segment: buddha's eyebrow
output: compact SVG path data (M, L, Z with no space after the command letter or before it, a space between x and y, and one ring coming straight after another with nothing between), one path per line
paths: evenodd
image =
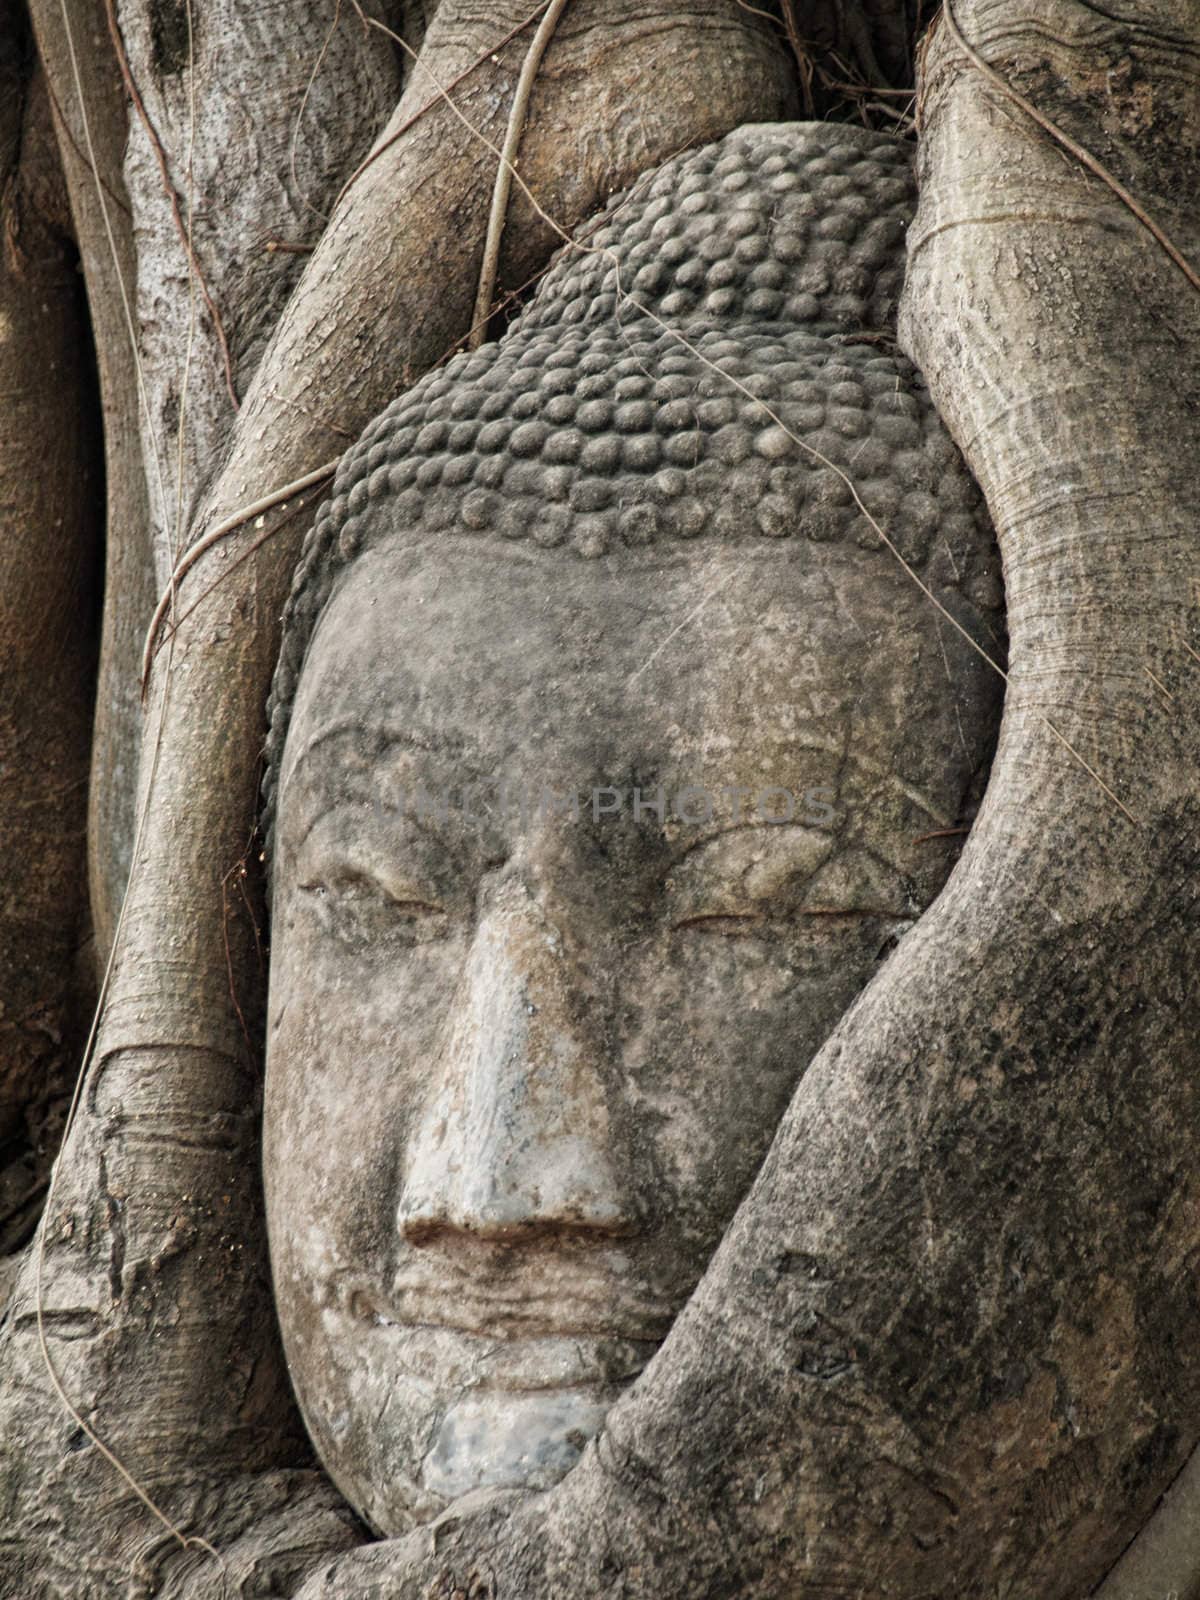
M354 754L367 763L383 760L396 749L411 751L453 761L468 766L478 782L485 769L485 763L473 742L452 733L389 723L373 724L347 716L318 728L289 762L286 771L287 781L294 781L302 769L315 759L326 760L329 744L348 738L355 747Z
M667 871L676 870L691 856L716 840L740 835L751 832L759 832L766 838L785 840L790 835L798 833L808 836L815 835L828 839L832 849L837 847L837 839L828 827L793 821L757 819L752 821L716 823L706 826L701 830L693 830L694 836L687 839L686 844L681 840L671 854Z
M400 750L455 764L459 774L467 768L467 782L458 781L453 788L457 794L486 787L485 764L473 742L455 735L390 723L373 724L355 717L345 717L316 729L284 774L286 789L294 794L292 827L299 828L292 847L298 849L327 814L344 806L359 807L381 801L387 807L387 795L378 795L376 768ZM395 816L444 847L464 848L471 843L464 818L457 827L455 807L447 804L444 817L417 816L403 798L395 810ZM484 818L471 816L476 829L485 835L479 846L486 855L497 846ZM332 767L337 774L337 792L330 797L326 787L312 776ZM354 760L347 761L345 745L339 755L337 745L348 740ZM441 791L433 789L434 810Z
M391 826L410 830L442 850L453 850L454 842L425 819L401 811L391 819ZM311 834L328 816L346 807L355 808L361 817L361 808L357 807L352 796L340 796L305 819L303 829L293 843L293 849L298 852L302 850Z

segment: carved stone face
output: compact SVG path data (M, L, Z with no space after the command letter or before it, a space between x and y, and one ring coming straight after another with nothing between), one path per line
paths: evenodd
M493 540L396 536L355 561L323 614L304 666L279 781L265 1134L268 1217L279 1312L294 1383L320 1457L347 1497L379 1531L396 1534L480 1485L546 1486L568 1470L616 1397L652 1358L751 1183L802 1071L844 1009L941 886L957 841L921 837L956 825L971 773L985 757L994 697L977 661L889 556L850 544L678 542L599 561Z

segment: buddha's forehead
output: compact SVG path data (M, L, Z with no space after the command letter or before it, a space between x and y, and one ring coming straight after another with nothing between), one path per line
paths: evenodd
M971 670L940 638L930 604L897 564L850 546L740 545L711 541L590 561L524 544L445 539L436 543L400 540L364 553L342 580L314 636L301 678L282 774L341 762L348 743L384 762L395 749L407 763L439 767L457 782L544 776L577 787L632 774L673 783L752 784L780 771L781 755L796 786L823 785L852 768L928 793L930 816L953 807L963 764L947 748L966 739L981 753L987 730L963 720L951 659Z

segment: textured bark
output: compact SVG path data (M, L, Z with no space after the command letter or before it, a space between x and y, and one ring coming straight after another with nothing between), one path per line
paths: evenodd
M256 527L219 549L182 587L179 606L192 614L174 641L171 676L156 674L152 701L169 692L158 759L143 855L135 869L113 987L80 1122L63 1159L61 1186L46 1222L46 1327L53 1360L78 1406L174 1515L221 1538L258 1523L252 1561L269 1563L272 1537L287 1546L287 1572L305 1563L309 1548L350 1542L329 1487L304 1473L245 1480L256 1468L297 1468L306 1458L279 1375L258 1222L256 1067L241 1021L253 1030L257 979L251 931L226 919L223 879L247 849L265 695L297 534L290 526L264 544ZM400 138L344 197L263 357L197 530L331 454L329 419L350 433L466 332L494 169L479 162L477 139L440 105ZM645 166L747 119L785 115L793 108L786 62L754 18L721 5L578 5L547 54L521 159L527 180L556 216L573 225ZM33 1264L20 1282L6 1330L3 1487L10 1507L0 1573L24 1595L34 1572L46 1593L104 1593L134 1561L151 1586L175 1547L143 1509L115 1498L118 1483L51 1394L37 1345ZM526 44L490 51L522 10L441 5L425 43L425 60L442 83L484 58L459 95L463 111L497 138ZM503 265L505 282L522 282L548 255L554 236L514 207ZM392 118L397 129L426 103L428 87L415 81ZM668 62L678 96L664 103L651 92ZM617 112L632 103L645 108L635 120Z
M79 1042L78 948L88 935L83 866L90 713L95 651L98 433L88 334L44 80L34 68L26 32L11 12L0 21L0 386L4 420L0 443L0 947L0 1140L5 1152L0 1181L0 1256L30 1233L54 1140L46 1122Z
M1004 546L1014 652L1002 743L988 801L945 896L843 1023L806 1078L754 1192L662 1353L574 1474L540 1501L464 1506L412 1541L374 1546L311 1578L304 1595L556 1597L870 1595L1068 1600L1090 1588L1119 1555L1200 1437L1200 1357L1188 1332L1200 1307L1189 936L1196 928L1195 663L1196 369L1200 301L1125 209L979 80L942 36L928 66L922 212L914 237L906 339L988 496ZM221 880L247 845L263 691L297 530L287 527L237 569L232 566L276 519L231 541L183 587L181 611L221 579L178 636L152 818L98 1060L47 1230L47 1333L70 1393L175 1516L228 1548L228 1590L133 1502L50 1394L34 1335L31 1269L2 1336L0 1593L105 1594L135 1578L147 1594L290 1593L310 1561L359 1537L306 1459L261 1331L268 1316L257 1227L255 1075L228 979L253 1030L255 979L248 930L226 924ZM198 375L210 454L186 467L192 503L227 449L195 530L327 457L383 403L465 331L492 174L459 124L439 107L395 145L344 199L266 351L235 429L216 407L222 379L206 345ZM739 121L788 109L777 62L748 14L721 6L603 8L603 36L580 0L549 55L521 167L555 214L572 223L643 166ZM961 25L1006 74L1108 162L1195 256L1199 31L1187 0L1156 0L1130 20L1069 0L958 0ZM442 1L429 37L428 61L448 80L520 16ZM461 105L496 138L523 47L519 40L465 85ZM552 239L515 207L504 280L516 284L544 259ZM209 277L218 305L233 280L238 237ZM162 342L156 380L165 410L179 347ZM129 14L136 75L155 35ZM886 25L890 13L839 5L829 16ZM392 125L428 97L414 82ZM1129 1581L1155 1585L1168 1568L1151 1564Z
M378 1547L338 1562L304 1596L595 1595L1076 1597L1102 1577L1169 1483L1200 1433L1200 1358L1187 1331L1198 1314L1195 1017L1187 951L1197 917L1195 650L1196 426L1200 300L1128 212L977 77L941 35L927 73L922 208L911 242L906 337L989 498L1005 555L1013 659L1001 744L983 813L945 895L839 1028L804 1080L761 1177L672 1337L584 1461L556 1491L513 1512L500 1505L447 1521L436 1540ZM1162 3L1124 22L1082 6L976 2L957 7L963 26L1009 76L1111 163L1184 246L1195 252L1197 27L1189 6ZM1119 806L1047 725L1047 718L1102 777Z
M118 21L142 108L131 108L125 176L133 211L141 356L146 374L148 421L141 430L152 522L156 587L164 588L235 420L234 394L244 394L278 317L321 231L338 188L386 121L400 93L401 72L391 42L380 31L364 28L351 7L310 0L304 6L251 6L225 0L196 9L155 0L122 0ZM328 455L346 438L337 421L316 405ZM190 226L194 266L186 245Z
M909 87L914 77L913 44L935 7L926 0L815 0L802 4L792 1L802 39L836 80L845 77L847 67L851 76L877 86Z
M1165 718L1184 763L1195 736L1191 710L1196 592L1187 569L1195 533L1195 483L1187 484L1171 454L1195 427L1196 294L1116 201L1094 183L1086 187L1087 221L1095 236L1123 235L1123 248L1106 273L1078 264L1054 238L1076 195L1063 196L1060 217L1041 215L1049 186L1039 172L1023 179L1011 169L987 220L958 228L957 248L933 247L944 294L951 277L1034 278L1037 321L1024 314L1024 296L973 296L957 351L985 321L989 338L1017 338L1026 323L1040 353L1049 354L1048 326L1056 324L1058 356L1041 391L1030 389L1025 425L1059 446L1058 467L1069 493L1125 505L1144 483L1158 490L1146 513L1127 511L1124 527L1141 533L1131 559L1104 567L1106 518L1068 519L1051 503L1037 505L1037 484L1025 488L1014 510L1039 538L1074 519L1096 547L1080 564L1105 598L1085 627L1060 634L1061 647L1103 659L1108 685L1125 677L1121 698L1105 706L1095 691L1080 697L1095 723L1096 764L1115 748L1105 717L1132 724ZM1156 5L1128 21L1093 7L1064 9L1044 26L1040 10L989 4L966 13L971 38L993 49L1010 80L1102 160L1195 263L1200 242L1196 205L1200 29L1190 6ZM1200 1454L1194 1452L1157 1510L1099 1591L1105 1600L1194 1600L1200 1593ZM976 401L958 425L981 440L971 463L998 482L1016 475L1019 441L987 443L989 409ZM1126 731L1115 747L1129 765L1133 796L1146 788L1155 763ZM1190 1441L1197 1432L1196 1406L1181 1397L1174 1416L1163 1416L1161 1433ZM977 124L951 109L941 149L967 153ZM967 159L948 154L936 178L950 177L960 196L979 183ZM1147 595L1157 583L1175 607L1148 626ZM921 359L930 361L943 329L936 323L913 336ZM1181 1249L1195 1280L1196 1226L1181 1228ZM1143 1337L1168 1345L1174 1334L1144 1312ZM1155 692L1140 716L1133 681L1139 671ZM1168 702L1158 688L1160 666L1183 684ZM945 352L938 401L956 387ZM1117 408L1103 390L1116 384L1129 394ZM1081 301L1095 308L1081 330L1076 311ZM1186 1325L1194 1316L1195 1288L1182 1314ZM926 286L926 307L939 298L932 279ZM1195 1054L1179 1048L1180 1071ZM1164 377L1175 403L1164 407ZM1154 1157L1166 1167L1166 1147Z
M1196 1600L1200 1593L1200 1451L1195 1451L1158 1508L1096 1593L1098 1600L1153 1600L1160 1596L1175 1596L1177 1600Z
M104 603L88 791L88 878L98 967L106 961L129 867L142 717L137 681L141 643L153 598L134 348L121 295L122 281L133 297L135 263L130 212L120 171L126 133L124 96L105 28L102 0L67 0L66 19L58 0L32 0L31 14L55 112L55 126L88 300L103 419L105 500ZM68 45L68 26L83 90L84 120Z

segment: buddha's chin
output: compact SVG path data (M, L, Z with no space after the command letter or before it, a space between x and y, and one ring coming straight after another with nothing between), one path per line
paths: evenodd
M552 1487L575 1466L589 1440L598 1435L608 1411L622 1390L588 1388L511 1393L499 1389L469 1393L451 1402L436 1416L427 1451L416 1461L408 1450L398 1450L388 1472L378 1468L388 1465L386 1448L376 1459L375 1469L365 1480L359 1472L338 1472L340 1451L325 1459L333 1477L360 1516L382 1537L396 1537L436 1518L451 1504L482 1491L499 1490L537 1492Z
M651 1357L657 1342L558 1336L494 1340L455 1331L394 1325L358 1335L356 1358L347 1363L347 1342L326 1349L335 1361L321 1365L322 1383L298 1383L309 1428L327 1469L356 1510L382 1536L397 1536L436 1517L449 1503L483 1490L541 1491L554 1485L576 1464L588 1442L598 1434L610 1408Z
M620 1389L589 1386L572 1389L552 1389L515 1393L491 1389L468 1394L445 1410L420 1473L421 1486L432 1495L446 1503L483 1488L547 1489L573 1467L586 1445L598 1432Z

